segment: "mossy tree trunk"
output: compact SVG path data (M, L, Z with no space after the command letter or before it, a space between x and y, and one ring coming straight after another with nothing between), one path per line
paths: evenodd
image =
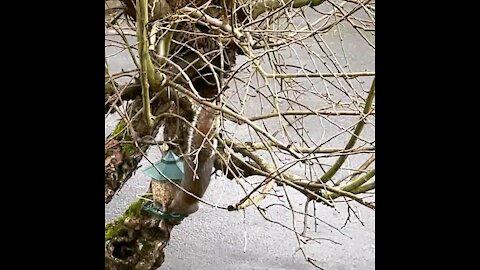
M159 227L159 220L152 218L144 212L141 207L143 202L142 200L138 200L129 207L127 211L115 221L107 225L105 229L105 270L128 270L132 269L141 270L157 269L163 263L164 257L163 248L167 243L168 239Z
M143 90L146 84L138 81L126 87L120 95L123 100L132 100L127 110L129 118L122 118L105 142L105 204L109 203L116 193L138 168L139 163L149 147L150 143L156 136L161 126L166 126L163 136L165 140L172 140L182 149L185 145L184 136L186 126L181 119L191 120L192 100L180 95L172 87L167 87L157 80L160 77L148 76L148 96ZM190 1L148 0L148 28L154 21L169 27L174 27L178 30L171 35L172 42L167 46L169 55L177 55L170 58L172 62L166 62L154 54L149 54L155 67L155 73L159 70L170 81L193 91L192 87L202 98L210 98L218 95L217 78L225 78L219 71L222 67L225 72L235 63L235 48L232 42L224 41L224 49L222 58L215 51L220 52L218 40L206 36L198 37L202 33L210 33L218 31L194 22L186 22L174 23L163 17L173 14L186 5L194 2L195 6L202 6L207 0ZM144 212L141 207L144 201L138 200L120 217L105 227L105 269L111 270L115 269L156 270L163 262L163 249L169 239L169 233L159 228L160 221ZM112 112L111 108L120 105L116 88L122 88L114 83L106 81L105 90L105 113ZM126 13L135 20L138 13L134 8L135 0L123 0ZM145 105L145 96L150 98L150 112L154 119L153 125L149 125L143 116ZM205 11L212 17L219 18L221 14L216 7ZM209 5L218 7L222 6L220 0L213 0ZM216 69L216 76L211 75L212 63ZM199 52L206 54L206 58L198 57ZM170 117L174 113L181 117Z

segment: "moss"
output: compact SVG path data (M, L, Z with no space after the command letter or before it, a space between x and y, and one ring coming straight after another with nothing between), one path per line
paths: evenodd
M129 133L126 129L126 123L124 120L120 120L115 129L112 133L112 137L120 141L132 141L132 138ZM135 152L136 148L134 144L132 143L122 143L121 146L121 151L127 156L133 155Z
M117 233L120 228L119 224L116 220L115 222L107 224L105 227L105 241L109 240Z
M119 135L123 132L125 131L126 125L125 121L124 120L120 120L119 122L112 133L112 137L115 137Z
M126 156L130 156L134 154L136 149L135 145L132 143L122 143L121 148L122 154L123 152Z
M124 215L127 217L135 216L139 216L141 213L142 206L144 201L142 199L138 199L137 201L130 205L130 206L126 211Z
M124 227L124 222L127 217L140 216L143 203L143 200L140 199L135 202L129 206L129 207L124 213L124 214L115 221L106 225L105 228L105 241L109 240L115 236L118 232L120 229Z

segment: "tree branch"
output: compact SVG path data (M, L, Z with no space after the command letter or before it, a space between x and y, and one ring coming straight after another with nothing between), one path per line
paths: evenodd
M239 31L238 29L234 28L230 25L229 24L218 19L212 17L206 14L198 9L189 7L185 7L181 9L181 11L197 19L201 19L213 26L215 26L219 28L228 33L230 33L234 34L237 39L242 40L244 39L244 34Z
M329 186L325 186L325 189L329 191L337 194L340 196L348 197L369 208L375 210L375 206L371 203L364 200L360 198L354 194L344 190L335 188Z
M306 111L286 111L277 113L273 113L256 116L249 118L251 122L252 121L264 120L270 118L282 116L301 116L314 115L319 116L317 115L334 116L354 116L361 115L361 113L356 111L336 111L320 110L316 111L312 110L308 111L304 110ZM370 115L375 115L375 112L371 112Z
M356 194L364 193L369 191L375 189L375 181L373 181L373 182L365 184L361 186L356 189L351 191L351 193Z
M369 153L376 150L374 146L370 147L361 147L353 148L346 150L343 148L325 148L313 147L309 148L292 146L296 151L300 153L313 154L323 154L321 153L330 154L347 155L365 153ZM261 150L266 150L272 147L277 147L276 143L258 143L247 142L243 143L237 143L235 144L237 148L244 148L250 151Z
M375 176L375 169L373 169L363 176L352 181L351 181L343 186L341 186L338 190L349 192L352 192L360 188L360 187L374 176ZM328 198L332 200L338 198L341 194L335 191L329 190L330 191L335 192L333 193L327 193L323 195L324 198Z
M316 6L321 4L326 1L324 0L292 0L288 1L278 0L259 0L253 5L252 12L252 18L255 19L262 14L268 11L273 11L282 7L288 6L292 4L293 3L292 7L296 8L300 8L308 5L311 6Z
M252 199L249 198L254 192L264 185L269 188L264 188L265 191L269 191L271 190L270 186L272 181L275 181L286 184L291 187L303 193L306 193L310 196L312 196L330 206L334 206L331 202L308 189L302 187L296 184L295 181L301 179L300 177L293 174L289 172L280 172L276 169L274 165L268 162L263 158L259 155L251 151L244 149L235 147L235 143L232 143L231 146L234 151L239 153L253 160L258 166L261 170L253 169L257 175L261 175L266 177L266 179L235 205L228 206L229 211L238 210L240 205L243 209L260 201L265 198L265 192L262 191L262 193L256 197ZM220 142L225 145L229 144L226 142Z
M281 73L277 74L271 73L267 73L265 74L267 78L275 78L279 79L284 78L318 78L316 77L325 78L332 77L337 78L341 78L350 79L358 77L364 77L375 76L375 72L352 72L350 73L301 73L289 74Z
M277 145L280 149L288 151L292 156L296 158L302 157L297 153L289 146L281 142L270 134L270 133L255 124L247 118L234 112L227 108L216 105L210 102L205 101L200 99L194 94L186 89L182 86L171 81L167 80L166 84L169 86L178 90L183 94L201 104L209 107L215 110L220 111L231 116L236 118L252 127L256 131L264 136Z
M308 182L301 180L301 177L288 172L280 172L275 168L273 164L269 163L260 156L249 150L241 147L236 147L237 144L226 140L223 145L230 145L232 150L252 159L258 166L253 168L246 163L240 165L242 168L249 167L251 174L248 176L255 175L265 176L267 178L255 188L235 205L229 205L227 210L231 211L243 209L253 205L257 205L261 200L265 199L267 194L273 187L275 181L286 184L303 193L310 195L315 194L316 200L321 201L332 207L333 200L341 196L350 198L372 209L376 209L373 204L365 201L354 194L362 193L375 188L375 184L368 184L361 186L375 175L375 169L371 170L365 175L348 184L338 188L309 181ZM251 195L263 185L262 191L256 196L251 199ZM315 193L322 189L331 193L325 193L319 196Z
M138 50L139 48L140 62L140 79L142 87L142 96L144 111L145 120L148 127L153 127L153 117L151 113L149 93L150 87L149 81L152 82L154 81L153 74L154 71L153 64L150 57L148 49L148 38L146 26L148 22L148 7L147 0L137 0L137 37L139 41Z
M121 115L122 119L118 123L113 132L107 137L105 145L105 203L109 203L113 197L115 193L119 191L126 181L131 177L138 167L138 165L142 158L141 151L146 152L151 144L139 143L140 148L136 147L135 141L146 136L155 138L161 125L161 118L156 118L151 128L140 118L134 116L140 114L143 109L143 104L141 100L136 100L130 105L128 109L133 117ZM170 108L169 98L166 91L158 94L160 100L152 104L152 111L158 115ZM132 131L136 132L133 135Z
M348 150L354 147L358 137L362 131L365 124L366 123L365 118L371 110L375 94L375 77L372 82L368 97L364 108L363 113L365 115L357 125L350 139L345 147L345 150ZM348 156L340 156L334 164L318 181L325 183L332 178L343 164Z
M119 107L122 101L134 100L138 96L142 95L142 85L135 83L128 84L118 87L113 85L113 82L105 85L105 113L112 112L111 107L114 103ZM121 97L119 99L115 94L115 87L120 90Z

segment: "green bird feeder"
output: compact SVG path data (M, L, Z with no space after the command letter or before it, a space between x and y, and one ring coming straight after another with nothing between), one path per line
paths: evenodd
M145 174L151 177L151 185L153 196L153 200L156 206L155 209L165 212L168 205L172 202L175 193L178 189L175 185L168 180L169 179L180 185L184 175L183 161L173 151L169 150L160 161L143 171ZM148 210L153 210L152 205L151 204Z

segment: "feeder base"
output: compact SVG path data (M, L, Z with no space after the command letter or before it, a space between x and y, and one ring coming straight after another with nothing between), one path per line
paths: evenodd
M179 221L183 220L183 219L189 215L187 215L176 213L167 213L162 211L162 207L154 204L153 202L148 201L143 204L142 209L147 212L155 216L160 219L174 220Z

